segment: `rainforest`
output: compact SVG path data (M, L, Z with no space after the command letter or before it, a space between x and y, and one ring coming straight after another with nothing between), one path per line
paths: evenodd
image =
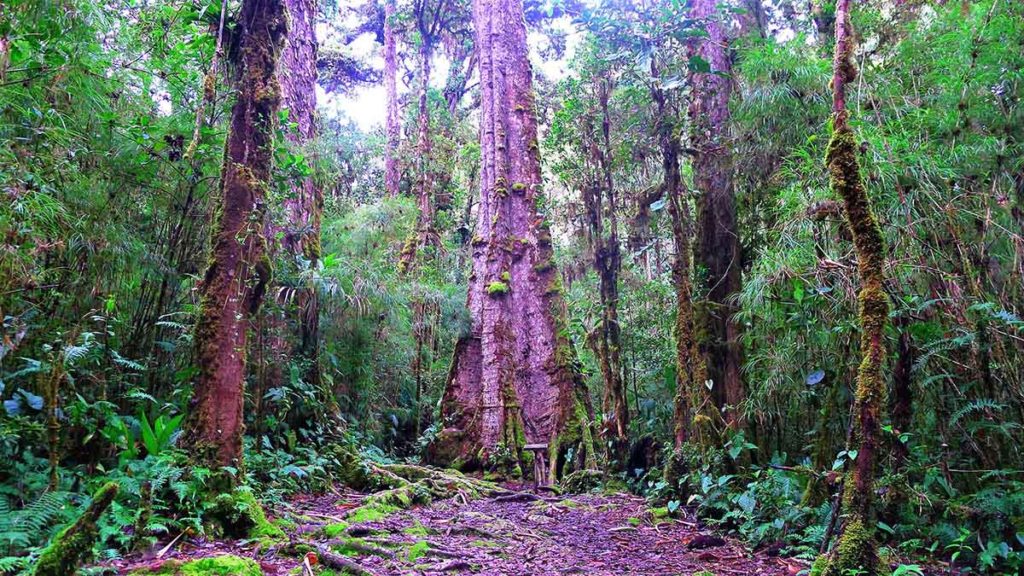
M1021 0L2 0L0 21L0 575L482 576L1014 576L1024 573L1024 9Z

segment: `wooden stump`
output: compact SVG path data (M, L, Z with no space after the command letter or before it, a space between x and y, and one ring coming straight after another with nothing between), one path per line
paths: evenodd
M548 444L528 444L524 446L524 450L534 453L534 484L535 488L547 485L548 472L547 469L546 457L548 449Z

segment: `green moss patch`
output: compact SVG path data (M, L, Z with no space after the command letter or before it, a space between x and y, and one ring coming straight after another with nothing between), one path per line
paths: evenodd
M385 504L377 504L371 503L354 509L347 515L346 520L349 524L355 524L379 521L392 514L400 510L400 508L396 506Z
M426 555L430 548L429 543L424 540L419 540L412 544L407 551L407 560L410 562L414 562Z
M184 563L174 560L167 561L159 569L148 571L140 571L132 572L130 576L156 575L175 576L262 576L263 572L260 567L254 560L232 555L222 555L190 561Z
M348 522L343 521L339 522L331 523L322 527L321 531L324 536L330 538L335 538L344 534L350 525Z

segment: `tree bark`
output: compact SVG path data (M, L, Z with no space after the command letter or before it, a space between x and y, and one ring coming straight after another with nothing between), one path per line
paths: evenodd
M698 337L707 375L713 384L711 395L729 427L737 431L744 426L740 405L745 397L741 368L740 327L733 319L736 310L733 299L741 287L741 258L733 178L732 154L729 145L729 102L732 86L728 39L717 15L715 0L693 0L690 16L705 23L708 36L691 41L690 54L710 64L710 73L691 72L692 95L689 110L691 124L690 141L697 154L693 162L694 182L697 189L697 234L695 250L696 263L703 276L704 296L697 311Z
M384 43L384 58L385 62L384 73L386 96L386 119L385 174L385 187L388 196L393 197L399 195L400 177L400 169L397 154L400 141L400 122L396 80L398 67L395 28L396 0L385 0Z
M280 80L284 102L289 110L289 121L296 123L296 130L288 132L286 137L295 145L300 147L312 141L317 136L316 111L317 52L318 46L315 31L317 0L285 0L290 19L288 41L281 54L281 67ZM323 194L310 175L293 184L293 197L284 200L288 229L283 238L283 247L288 255L301 258L311 270L317 268L321 254L320 232L323 207ZM296 291L297 320L299 337L295 353L310 364L306 373L307 381L315 385L320 381L319 358L319 303L315 286L308 283Z
M429 451L433 461L500 466L504 457L522 461L521 448L526 443L549 443L553 477L565 469L568 449L573 448L573 465L592 465L593 447L590 424L592 414L569 338L559 273L553 262L551 233L540 207L543 198L535 105L521 0L474 0L473 11L481 85L481 154L480 195L476 233L472 239L473 265L467 300L472 324L468 334L460 338L442 402L441 413L445 428Z
M238 96L232 110L219 192L219 206L213 232L210 261L201 286L201 305L194 336L200 373L184 439L197 463L210 466L241 466L247 330L249 321L257 311L272 272L263 235L266 193L269 186L273 153L272 141L281 100L277 69L287 27L285 7L281 0L246 0L242 6L238 24L241 48L238 52Z
M860 278L859 306L862 360L858 372L854 401L854 414L851 446L858 446L856 458L844 483L843 508L846 512L838 544L829 557L824 576L837 576L854 571L872 576L878 573L879 560L875 535L874 505L875 495L874 485L882 403L885 396L885 380L882 372L886 354L884 330L888 321L889 301L883 289L885 251L881 232L859 172L858 145L849 125L845 99L847 85L855 80L857 73L853 61L850 14L850 0L837 0L836 6L835 36L836 40L833 68L833 132L826 157L832 189L843 199L846 219L853 238Z
M628 448L629 416L620 351L621 330L618 319L618 278L621 266L621 255L618 237L615 192L613 184L608 101L612 88L608 80L598 80L598 97L601 113L600 146L592 146L596 166L600 169L602 182L588 186L584 193L588 220L594 253L594 264L599 280L602 317L597 328L596 350L604 383L602 401L603 424L602 433L606 440L611 442L610 456L622 465ZM604 224L605 213L608 218L608 229L606 234Z
M674 252L672 271L676 302L676 318L673 330L676 342L676 389L674 397L673 425L675 445L677 449L690 439L702 443L706 441L706 425L711 423L703 413L705 409L702 392L706 374L694 334L694 316L691 277L691 219L680 174L679 158L680 148L669 106L668 97L655 82L650 90L656 106L656 126L658 142L661 149L666 203L670 214ZM660 70L652 58L651 71L652 78L660 79Z
M417 174L417 200L419 209L418 226L418 248L422 248L434 243L435 233L433 223L434 214L432 164L430 156L432 151L432 142L430 130L429 87L433 49L433 40L429 32L421 24L421 44L419 50L420 85L418 99L418 124L417 155L419 164Z

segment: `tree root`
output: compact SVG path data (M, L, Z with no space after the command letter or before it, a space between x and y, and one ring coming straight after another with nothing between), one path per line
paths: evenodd
M407 509L417 504L428 504L433 501L455 497L460 494L467 499L474 499L483 497L516 494L491 482L468 477L456 471L444 471L427 467L407 464L368 464L369 473L368 484L391 487L367 496L363 501L362 505L349 511L346 517L353 518L368 515L386 514L397 509Z
M377 574L344 556L333 552L325 545L318 545L317 550L318 556L321 564L330 568L340 569L357 576L377 576Z
M327 542L329 546L341 548L346 551L350 551L366 555L373 555L389 559L394 559L397 555L392 551L387 549L358 539L340 539Z

